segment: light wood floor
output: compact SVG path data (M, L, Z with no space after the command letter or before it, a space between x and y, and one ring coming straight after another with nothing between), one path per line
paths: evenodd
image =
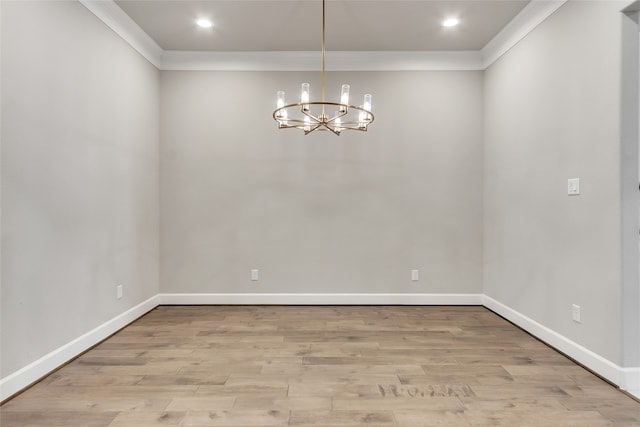
M640 426L640 404L483 307L295 307L161 306L0 408L0 426L98 426L121 427L173 426L413 426L538 426L553 427Z

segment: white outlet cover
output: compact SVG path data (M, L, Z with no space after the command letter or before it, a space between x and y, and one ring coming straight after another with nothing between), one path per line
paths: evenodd
M419 270L411 270L411 280L414 281L418 281L419 279Z
M570 195L579 195L580 193L580 178L570 178L572 179L568 179L567 186L567 194Z
M576 323L581 323L581 309L579 305L573 304L572 307L572 317L573 321L578 322Z
M259 271L256 269L252 269L251 272L251 280L254 281L258 281L259 279Z

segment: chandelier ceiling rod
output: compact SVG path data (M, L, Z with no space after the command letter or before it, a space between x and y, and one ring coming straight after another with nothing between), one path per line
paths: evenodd
M325 0L322 0L322 97L321 99L323 103L325 102L325 54L326 50L325 37L325 21L326 23L325 14ZM322 105L323 111L324 115L324 104Z

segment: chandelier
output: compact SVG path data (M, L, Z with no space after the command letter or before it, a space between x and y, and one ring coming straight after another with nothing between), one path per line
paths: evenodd
M352 130L367 131L368 125L372 123L374 119L371 109L372 94L365 94L362 106L349 105L349 84L342 84L340 102L329 102L325 100L325 0L322 0L322 78L321 101L310 101L310 83L302 83L300 99L299 103L285 104L285 91L277 91L277 107L273 114L273 118L278 124L279 129L302 129L305 135L317 130L322 131L330 131L337 135L346 130Z

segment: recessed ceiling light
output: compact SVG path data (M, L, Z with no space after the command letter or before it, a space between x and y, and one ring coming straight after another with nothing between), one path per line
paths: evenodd
M198 19L196 22L197 25L203 28L210 28L214 25L213 24L210 20L206 19Z
M455 18L450 18L443 21L442 24L445 27L453 27L459 24L459 20Z

